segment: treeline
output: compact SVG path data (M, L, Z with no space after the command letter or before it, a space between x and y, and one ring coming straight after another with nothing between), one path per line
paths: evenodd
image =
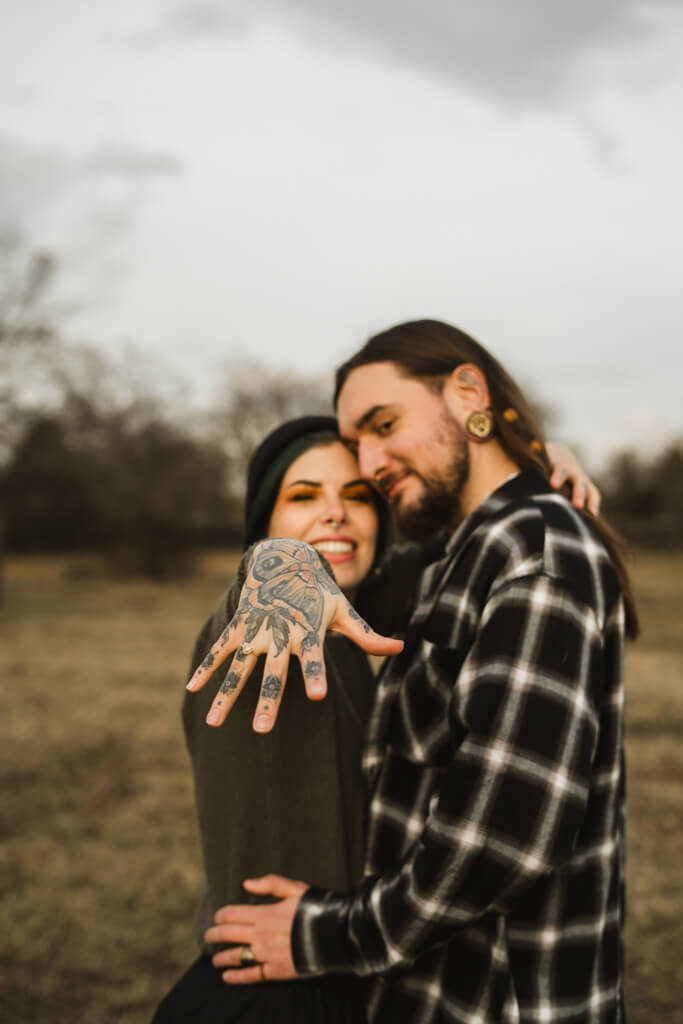
M288 376L281 379L253 366L249 373L235 373L220 408L210 412L189 413L178 400L145 394L144 374L139 373L132 396L129 382L117 378L118 367L90 349L81 349L75 362L88 362L90 373L73 376L60 362L58 374L52 376L52 396L47 408L22 412L23 425L0 476L0 495L3 512L6 550L15 552L98 551L117 569L160 579L189 571L197 548L239 544L242 537L242 504L246 464L255 444L277 422L324 404L322 384Z
M628 450L616 455L599 481L604 497L604 514L626 539L638 545L660 548L683 545L683 441L677 441L670 444L658 454L648 459Z
M50 300L54 263L47 255L26 252L15 239L0 236L0 540L0 548L10 552L89 551L100 553L117 569L161 578L189 571L195 549L212 545L233 545L241 541L244 485L248 457L266 432L282 420L306 412L329 411L330 383L243 363L225 368L223 392L217 395L211 411L198 412L191 407L183 382L174 381L157 363L131 350L116 359L91 346L68 344L56 326L60 319Z
M227 460L219 446L193 438L157 415L103 414L85 396L71 398L63 408L39 417L29 426L3 475L2 486L7 548L14 551L98 550L119 567L157 578L186 570L193 546L236 542L240 536L239 505L226 488Z
M220 409L189 420L178 411L177 404L141 397L118 402L70 386L48 411L36 412L28 420L0 477L7 549L16 552L98 550L120 568L158 578L188 570L193 551L200 547L239 544L242 536L242 502L246 462L253 447L270 427L285 418L324 404L323 385L315 396L311 383L290 378L282 383L254 370L250 389L236 384ZM659 546L683 543L683 445L677 443L649 461L627 452L616 457L600 480L606 516L627 538L640 544ZM100 372L111 379L114 369L103 365Z
M330 381L270 373L260 366L231 367L226 373L224 391L210 412L192 412L184 399L184 389L161 379L160 371L129 351L119 362L91 348L67 345L60 336L48 301L53 264L46 256L28 254L0 242L0 515L5 549L12 552L95 551L120 570L160 578L188 571L198 547L240 544L246 466L250 453L270 428L285 419L306 412L329 411ZM629 451L614 458L598 482L603 492L605 514L627 539L653 547L683 544L683 443L678 442L648 461Z

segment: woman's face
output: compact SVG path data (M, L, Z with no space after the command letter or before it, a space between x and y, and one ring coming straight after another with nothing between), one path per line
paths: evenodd
M370 486L360 478L356 459L341 443L333 442L306 451L290 465L283 478L269 523L268 536L300 539L311 544L324 555L331 565L339 585L343 591L353 590L367 574L374 558L378 521Z

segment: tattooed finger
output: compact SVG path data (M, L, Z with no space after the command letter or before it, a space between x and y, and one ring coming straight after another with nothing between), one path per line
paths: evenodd
M317 644L305 645L302 641L301 663L306 693L310 699L322 699L326 693L326 674L322 648L318 640Z
M253 729L260 733L269 732L275 723L279 709L285 685L289 661L289 655L287 651L284 654L275 658L267 658L259 698L253 720Z
M320 647L320 634L315 631L311 631L305 634L301 642L301 648L303 653L305 653Z
M243 687L257 660L256 654L251 654L238 659L234 658L229 670L222 682L206 718L207 724L217 727L223 723Z
M228 657L234 647L230 642L231 623L226 628L211 648L193 674L186 687L189 691L196 691L203 687L215 671Z

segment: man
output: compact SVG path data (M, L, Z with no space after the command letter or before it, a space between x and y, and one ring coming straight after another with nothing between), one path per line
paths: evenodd
M547 460L532 413L516 385L489 353L462 332L436 321L401 325L372 339L338 373L337 408L340 432L357 451L362 473L383 488L406 535L427 538L444 526L451 533L440 556L425 572L403 652L388 662L381 678L364 762L372 788L366 878L353 892L332 893L274 877L247 882L248 890L283 897L274 906L225 908L206 940L244 944L215 955L216 966L245 969L225 972L232 984L344 970L374 976L369 1018L382 1022L514 1022L614 1022L622 1020L623 833L622 658L626 601L630 631L637 629L626 577L604 531L550 489L544 477ZM249 626L268 580L269 615L279 608L293 622L289 599L292 575L300 564L291 647L300 654L312 696L324 691L319 644L326 624L379 649L315 568L309 553L280 540L276 549L257 551L239 619L213 651L214 659L240 648L214 708L217 721L228 711L258 653L269 652L265 672L283 673L288 653L272 643L268 629ZM257 716L276 713L261 695ZM209 672L205 666L190 687L201 685Z

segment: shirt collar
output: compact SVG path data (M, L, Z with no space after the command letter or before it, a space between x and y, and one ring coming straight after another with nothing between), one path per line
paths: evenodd
M445 553L448 557L461 546L464 541L481 523L495 515L508 504L515 503L540 494L554 493L540 468L533 466L524 469L507 478L478 506L458 526L447 542Z

